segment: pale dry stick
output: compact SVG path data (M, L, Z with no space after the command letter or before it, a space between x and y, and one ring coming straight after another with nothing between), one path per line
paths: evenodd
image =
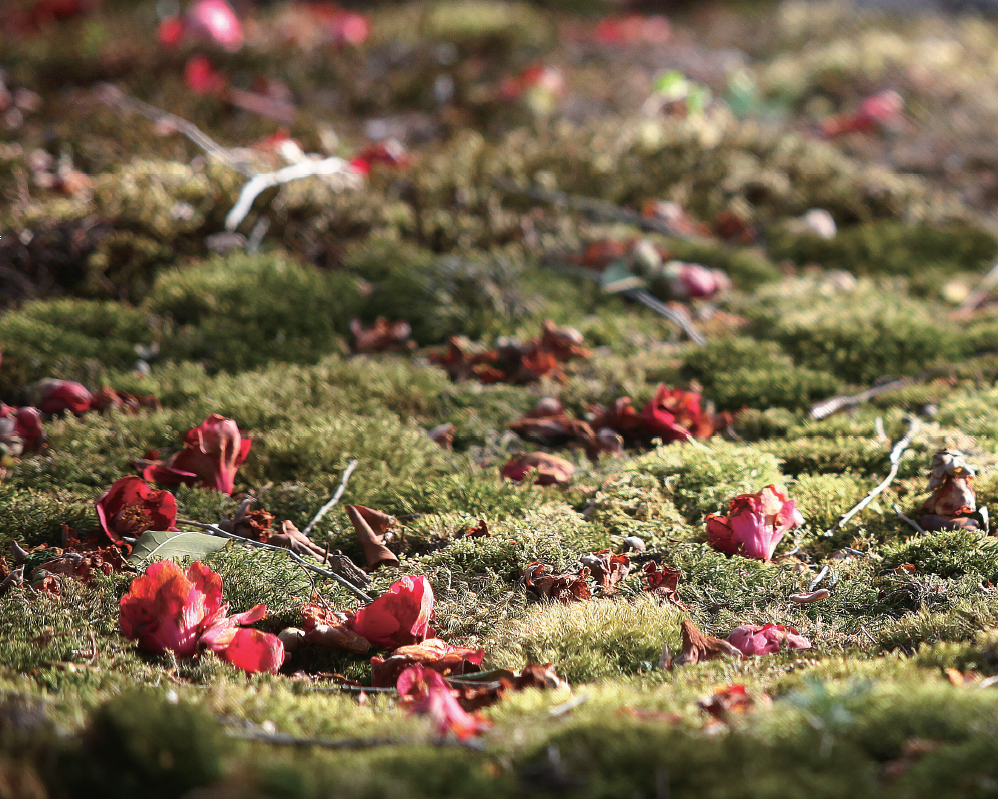
M926 535L927 531L917 522L913 519L907 516L902 512L899 504L895 503L893 507L899 519L900 519L917 531L920 535Z
M668 319L682 329L691 341L701 346L706 343L705 337L698 331L689 317L672 309L668 305L641 288L619 292L624 296L639 302ZM598 276L591 270L548 261L545 265L548 269L579 277L595 282L599 282Z
M230 211L225 220L225 229L232 232L245 219L258 195L268 188L303 178L321 176L326 177L340 175L347 184L359 185L360 175L347 160L332 156L318 161L309 160L287 166L273 172L255 174L244 186L236 203Z
M247 177L253 177L253 173L243 160L237 158L230 150L218 144L194 124L183 118L126 94L110 83L102 83L97 90L107 102L122 108L135 111L156 123L165 123L186 137L209 154L217 158L235 171Z
M206 531L213 535L233 540L253 547L286 553L296 563L313 572L333 580L350 591L364 602L368 604L373 602L373 598L345 579L331 571L325 570L306 561L290 549L280 547L246 538L226 531L215 525L191 520L176 519L177 524L195 527Z
M339 502L345 490L348 480L358 465L359 461L355 459L349 462L343 473L341 481L335 492L327 503L323 505L308 524L302 531L303 535L308 536L317 523Z
M872 490L858 503L848 511L841 515L835 525L824 533L824 537L830 537L836 532L841 529L856 515L861 511L891 484L899 471L901 457L910 444L915 433L919 427L918 420L910 416L904 416L909 426L907 432L895 445L890 454L891 467L886 478Z
M438 738L427 741L415 740L396 740L385 738L351 739L336 740L312 738L300 738L284 733L270 733L262 731L240 730L226 730L227 736L236 739L300 747L319 747L329 749L364 749L378 747L426 745L439 746L456 746L479 751L485 748L483 743L476 741L465 741L449 738Z
M967 317L981 304L998 284L998 260L996 262L975 289L974 288L952 313L953 317L958 319Z

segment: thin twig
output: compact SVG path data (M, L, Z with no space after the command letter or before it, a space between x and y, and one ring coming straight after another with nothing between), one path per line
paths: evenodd
M968 317L987 297L998 284L998 260L996 262L974 290L972 290L953 312L952 317L959 319Z
M253 177L253 173L244 161L238 158L228 149L220 145L188 120L126 94L110 83L105 83L98 86L98 91L105 101L124 109L135 111L156 123L165 123L211 155L217 158L235 171L247 177Z
M899 471L901 457L910 444L915 433L919 427L918 420L913 417L904 416L909 426L905 434L895 445L890 454L891 467L886 478L866 495L863 499L847 512L841 515L836 524L824 533L824 537L829 537L844 527L846 523L861 511L891 484Z
M371 603L373 598L345 579L331 571L325 570L306 561L290 549L280 547L246 538L226 531L215 525L189 520L178 519L175 523L195 527L207 531L213 535L237 541L253 547L282 552L286 553L292 560L307 569L335 581L353 593L365 603Z
M244 186L236 203L227 216L225 222L225 229L231 231L236 229L249 212L257 196L268 188L306 177L321 176L329 177L339 175L348 183L357 183L361 178L348 161L338 157L333 156L317 161L309 160L287 166L273 172L255 174Z
M355 459L349 462L343 473L341 481L335 492L327 503L323 505L308 524L302 531L303 535L308 536L317 523L339 502L344 492L348 481L351 475L358 465L359 461Z
M807 589L808 592L814 592L818 586L826 576L830 569L830 565L825 565L820 571L818 575L812 580Z
M707 339L696 329L689 317L676 311L660 300L643 289L631 289L619 293L632 300L639 302L668 319L680 327L693 342L699 345L705 344ZM547 261L544 266L555 271L579 277L596 283L600 282L599 275L592 270L565 264Z
M300 738L284 733L273 733L251 730L225 730L228 736L236 739L300 747L319 747L329 749L364 749L376 747L426 745L439 746L455 746L479 751L485 749L484 744L475 740L464 741L453 738L439 738L427 741L421 740L397 740L386 738L369 738L336 740L313 738Z
M706 344L706 339L694 326L691 319L685 314L677 312L645 290L641 289L632 289L621 293L629 298L637 301L670 320L682 329L693 343L702 346Z
M913 519L907 516L902 512L899 504L895 503L893 507L899 519L900 519L917 531L920 535L926 535L927 531L917 522Z

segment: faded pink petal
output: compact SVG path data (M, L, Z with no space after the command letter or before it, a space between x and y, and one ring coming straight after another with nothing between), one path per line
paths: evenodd
M733 630L727 640L746 656L772 654L785 649L806 649L812 646L810 640L798 633L796 629L770 623L763 625L743 625Z
M198 0L191 7L187 15L187 28L193 34L221 46L232 53L240 48L244 40L243 28L232 7L224 0Z
M408 701L409 712L429 715L439 735L443 736L452 731L461 740L465 740L491 726L488 722L469 713L462 708L444 679L440 674L417 665L406 669L398 678L397 689L404 701Z
M768 561L786 532L804 522L803 518L793 502L774 486L770 485L753 494L743 494L730 501L728 517L712 513L706 518L708 540L715 548L723 552Z

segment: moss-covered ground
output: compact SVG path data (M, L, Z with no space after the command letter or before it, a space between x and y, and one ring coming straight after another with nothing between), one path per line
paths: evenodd
M184 87L183 66L199 45L157 46L157 4L106 0L102 10L31 30L0 27L0 70L15 100L0 127L0 400L16 405L23 387L49 376L157 396L162 409L48 419L48 449L10 464L0 486L0 546L59 544L62 527L97 530L93 500L149 449L168 449L212 412L231 417L254 442L231 497L195 487L175 491L181 517L214 523L248 496L302 528L334 491L349 460L359 461L340 506L318 523L312 538L363 561L344 503L362 504L402 517L402 534L391 543L402 564L373 574L379 592L402 574L426 575L437 597L435 630L450 643L484 648L486 669L550 662L571 688L513 694L482 713L494 726L467 746L436 738L426 719L405 714L390 695L342 693L330 673L369 682L367 658L305 647L278 674L248 676L208 653L186 662L141 653L118 630L118 604L133 575L63 583L61 596L12 589L0 598L0 796L403 797L558 795L605 797L991 797L998 786L998 639L998 538L971 530L918 535L893 509L917 518L933 451L958 447L976 469L978 504L998 506L998 321L987 303L967 318L952 314L998 254L997 24L983 18L861 15L828 3L721 5L677 12L668 42L599 42L593 31L607 6L434 0L367 7L372 34L361 46L320 44L303 7L260 3L239 53L210 52L235 88L281 80L297 112L284 124ZM512 484L498 475L512 451L539 448L507 430L542 397L558 397L573 415L627 394L640 409L660 383L685 387L694 380L717 409L735 412L733 428L706 441L635 448L593 461L576 449L547 447L578 467L568 488ZM376 165L358 188L339 191L313 178L264 191L238 233L268 225L259 246L220 252L218 234L246 179L181 136L106 100L101 81L194 123L226 147L244 147L286 126L305 151L351 157L374 129L403 138L411 160L403 169ZM728 270L734 289L691 308L707 345L692 344L664 318L566 270L589 241L647 235L678 258ZM500 337L534 338L546 318L578 328L594 355L565 365L566 378L519 385L454 382L428 359L454 334L489 347ZM680 569L683 610L644 595L636 569L613 598L552 605L526 596L519 574L535 559L559 570L637 535L650 557ZM266 602L265 631L296 625L313 589L342 611L357 607L345 589L310 577L282 554L230 546L208 558L236 612ZM707 545L703 517L772 482L784 486L806 519L767 563L719 553ZM742 242L670 237L505 190L511 181L640 210L649 199L674 200L706 224L737 214L752 230ZM678 654L685 617L713 636L745 623L794 625L814 649L662 670L663 644ZM819 121L887 88L905 97L905 115L882 129L822 141ZM351 319L409 321L415 350L352 356ZM705 110L647 112L655 77L674 67L713 94ZM894 483L841 531L824 533L884 477L909 413L923 418ZM930 377L817 422L808 415L812 403L939 367ZM759 700L755 709L717 724L696 703L719 687L741 683ZM564 92L508 97L501 84L537 62L561 70ZM832 240L803 231L798 218L813 207L828 210L839 228ZM831 564L831 596L809 605L789 601ZM441 450L423 431L448 421L456 427L453 451ZM60 162L90 177L83 185L52 184ZM258 733L291 735L297 745L244 739ZM491 537L457 535L481 517ZM265 171L281 164L250 150Z

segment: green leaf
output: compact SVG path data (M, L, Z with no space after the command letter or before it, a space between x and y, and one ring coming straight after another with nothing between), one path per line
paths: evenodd
M622 258L611 262L606 266L601 275L601 283L604 290L611 293L646 287L646 281L642 278L633 274L630 269L627 259Z
M135 564L152 559L181 559L187 557L199 558L222 549L229 541L224 538L197 532L163 531L147 531L138 540L129 559L130 563Z

